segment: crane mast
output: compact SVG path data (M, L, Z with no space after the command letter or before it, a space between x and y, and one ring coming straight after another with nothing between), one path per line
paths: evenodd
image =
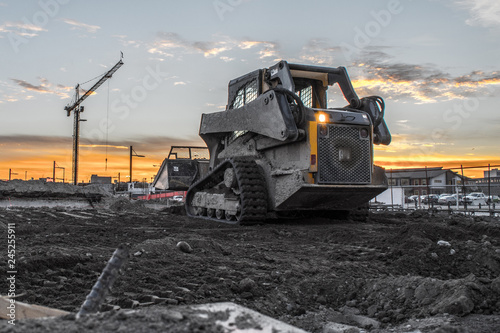
M81 86L78 83L75 88L75 101L73 104L69 104L64 108L67 112L68 118L73 110L74 115L73 136L72 176L74 185L77 185L78 181L78 173L79 151L79 139L80 121L84 121L80 117L80 113L84 111L84 107L80 105L85 99L93 93L120 68L123 64L123 53L121 53L120 60L107 72L88 90L80 97L79 91Z

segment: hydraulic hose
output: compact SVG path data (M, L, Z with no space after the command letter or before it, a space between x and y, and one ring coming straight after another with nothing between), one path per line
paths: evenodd
M299 115L297 123L298 127L299 126L303 124L305 120L305 107L302 101L299 96L287 89L277 87L277 88L270 89L276 92L282 93L294 99L296 102L299 108Z
M378 96L370 96L365 98L372 100L376 100L375 101L379 110L376 119L373 120L373 127L375 128L383 121L385 113L385 103L382 97Z

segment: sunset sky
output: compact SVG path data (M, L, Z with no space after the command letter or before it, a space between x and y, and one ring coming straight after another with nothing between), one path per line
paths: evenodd
M359 96L380 95L386 100L386 121L393 136L391 146L376 148L375 159L378 164L390 168L500 164L500 2L496 0L402 0L314 1L276 0L144 1L46 0L28 1L0 0L0 179L8 179L9 167L15 174L12 178L51 177L53 161L65 169L66 181L71 175L73 117L67 117L64 107L72 101L76 84L88 89L97 81L86 82L103 74L118 62L122 50L124 65L85 102L81 126L80 180L89 181L91 174L127 179L129 164L129 145L146 158L134 158L134 179L151 181L171 145L203 145L198 133L201 114L223 110L227 101L227 85L230 80L258 68L269 67L282 59L296 63L346 67ZM329 107L344 106L346 102L331 93ZM56 178L63 178L59 168Z

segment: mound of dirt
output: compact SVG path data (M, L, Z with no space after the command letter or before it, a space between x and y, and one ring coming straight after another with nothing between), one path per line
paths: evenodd
M92 184L85 186L77 186L66 183L51 182L47 182L39 180L24 181L20 180L13 180L11 181L0 181L0 199L3 197L13 197L20 198L24 197L35 198L46 198L51 197L55 198L74 197L107 196L111 196L110 188L105 186Z
M104 207L105 207L114 212L140 212L149 213L150 211L145 205L143 201L137 200L131 200L127 198L122 196L116 197L110 197L105 199L104 203Z

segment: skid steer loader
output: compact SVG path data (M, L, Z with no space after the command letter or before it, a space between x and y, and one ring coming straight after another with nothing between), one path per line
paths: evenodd
M207 167L198 167L201 163L184 162L192 168L186 182L186 172L181 173L185 184L190 182L186 197L187 215L230 223L250 224L260 222L267 218L311 211L349 212L365 205L374 197L387 188L387 179L383 169L373 164L373 144L389 145L391 136L384 120L384 102L381 97L373 96L360 99L354 91L345 67L332 68L294 64L281 61L274 66L254 71L230 81L228 89L228 103L225 111L202 115L199 134L206 143L210 157ZM332 109L327 106L327 89L336 83L349 105ZM172 179L176 178L175 172L167 176Z

